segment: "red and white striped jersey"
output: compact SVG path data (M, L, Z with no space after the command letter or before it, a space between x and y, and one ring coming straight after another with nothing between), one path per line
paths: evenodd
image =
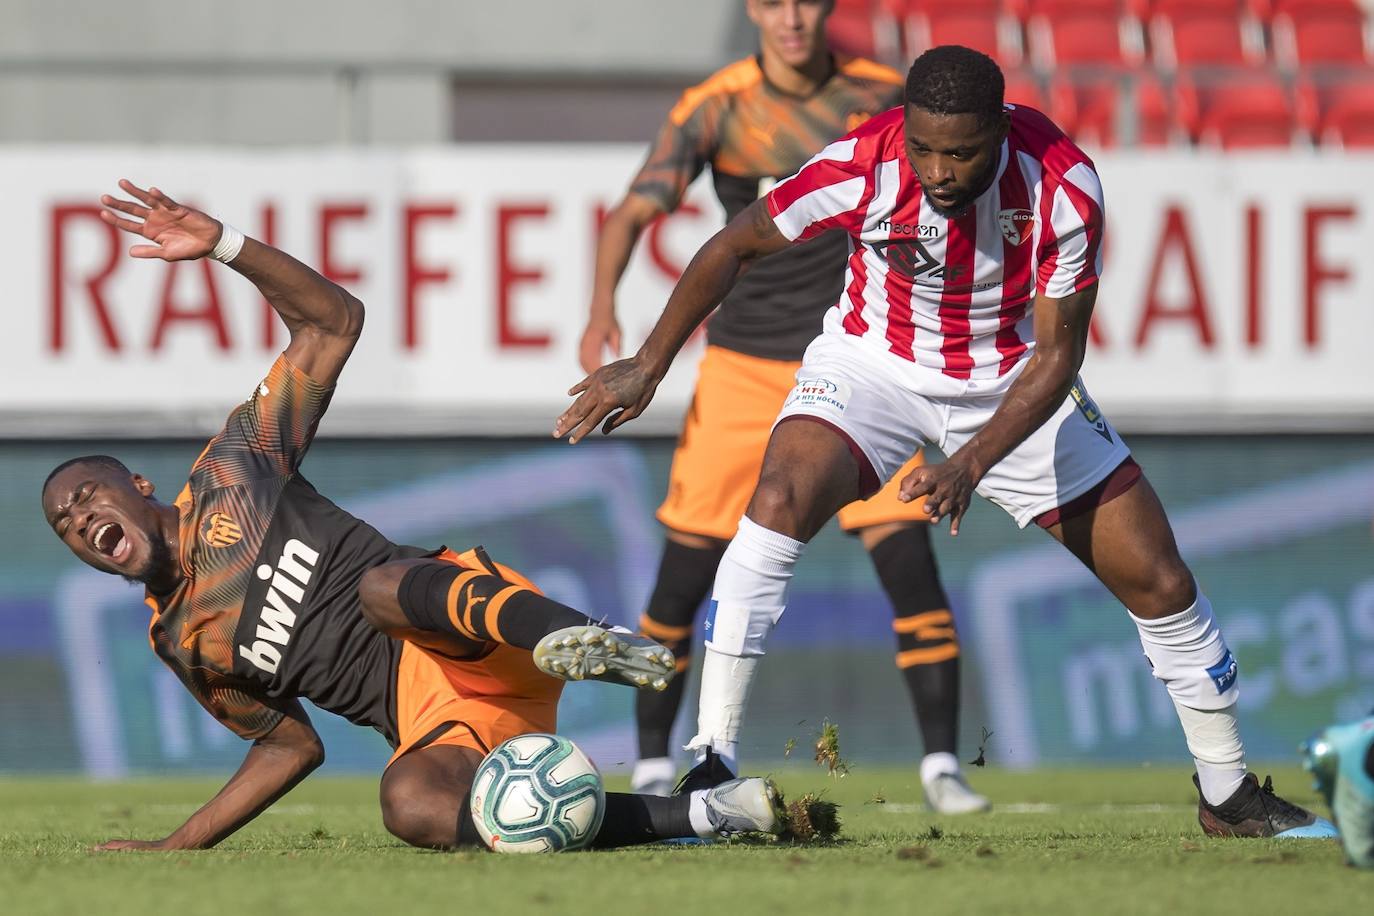
M1093 164L1042 112L1008 105L1011 124L993 183L963 215L948 220L932 209L906 156L902 108L887 111L821 151L793 176L775 186L767 196L768 209L781 233L791 241L807 240L829 229L843 229L851 237L844 292L826 316L825 332L855 335L885 351L954 380L1004 380L1034 349L1031 311L1036 293L1058 299L1097 283L1102 259L1103 195ZM1001 385L976 386L989 394Z

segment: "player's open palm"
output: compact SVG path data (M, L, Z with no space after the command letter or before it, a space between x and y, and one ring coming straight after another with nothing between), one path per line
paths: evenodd
M624 423L640 415L652 400L659 380L635 359L618 360L598 369L567 392L578 397L573 405L557 419L554 432L555 437L569 436L570 443L576 443L602 423L602 434L607 434Z
M102 194L101 204L108 209L101 212L102 219L109 224L149 240L152 244L135 245L130 250L131 257L154 258L170 261L190 260L206 256L213 250L222 230L221 223L201 211L177 203L156 188L142 189L126 179L121 179L118 186L132 197L134 202Z

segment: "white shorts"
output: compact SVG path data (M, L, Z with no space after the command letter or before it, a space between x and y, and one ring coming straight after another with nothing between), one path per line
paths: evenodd
M808 347L794 387L775 422L800 415L818 420L841 434L868 463L861 462L861 493L867 498L900 469L918 448L931 443L950 455L963 446L989 421L1005 394L934 396L918 391L932 371L881 352L851 335L824 333ZM1089 397L1080 378L1072 392L1052 417L991 469L978 484L976 493L1004 508L1021 527L1093 488L1131 455L1129 449Z

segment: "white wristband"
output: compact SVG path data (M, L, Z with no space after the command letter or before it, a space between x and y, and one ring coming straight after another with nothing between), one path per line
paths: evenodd
M239 254L245 242L245 235L228 223L222 223L222 229L221 236L210 254L211 258L227 264L233 261Z

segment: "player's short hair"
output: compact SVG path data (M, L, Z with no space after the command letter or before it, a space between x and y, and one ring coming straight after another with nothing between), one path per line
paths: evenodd
M70 467L80 464L88 464L95 465L126 474L131 473L127 466L116 458L106 455L89 455L70 459L61 463L50 472L44 482L42 492L45 493L52 480L59 474Z
M988 125L1003 113L1004 78L999 66L986 54L958 45L944 45L929 49L916 59L909 70L905 85L905 103L923 110L939 115L976 114L982 127Z

